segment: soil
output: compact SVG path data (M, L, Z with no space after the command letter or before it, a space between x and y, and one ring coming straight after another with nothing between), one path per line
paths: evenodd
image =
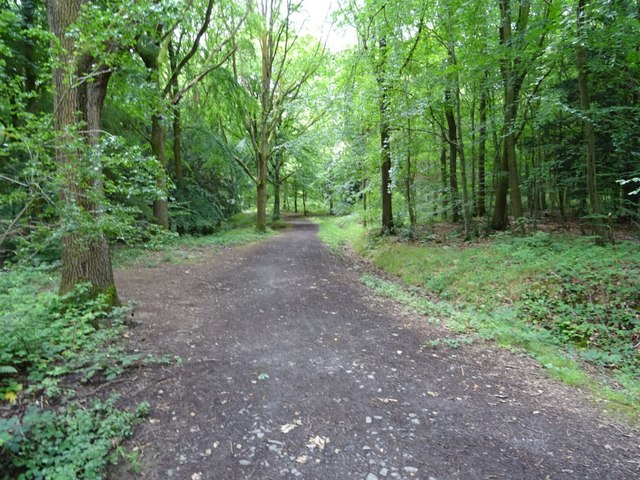
M135 302L131 339L139 350L181 356L183 365L145 367L128 375L117 387L127 405L147 400L152 406L150 417L138 427L128 445L139 452L142 472L136 475L127 464L110 471L112 479L341 479L640 479L639 432L596 409L587 393L551 380L537 364L526 356L504 350L490 343L430 348L424 343L450 334L441 326L386 299L379 298L359 282L361 265L329 251L318 239L315 224L294 220L286 231L263 242L205 253L189 263L117 271L118 288L123 300Z

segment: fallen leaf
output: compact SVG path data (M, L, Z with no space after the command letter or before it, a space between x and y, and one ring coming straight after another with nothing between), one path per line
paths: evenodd
M300 464L305 464L310 458L310 457L306 455L302 455L298 457L297 457L295 461Z
M329 443L329 439L326 437L324 437L316 435L315 437L310 437L306 445L310 450L314 450L316 447L321 451L325 450L324 449L326 444Z
M297 427L301 425L302 425L302 423L300 419L296 419L289 423L285 424L280 427L281 432L286 433L288 433Z

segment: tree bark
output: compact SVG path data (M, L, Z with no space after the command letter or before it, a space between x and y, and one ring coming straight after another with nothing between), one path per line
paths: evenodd
M76 47L73 37L67 34L69 28L78 20L83 0L48 0L46 4L49 27L62 48L52 75L53 84L55 129L57 134L56 161L63 178L64 184L61 196L65 206L61 214L63 230L61 260L61 276L60 293L66 293L82 283L90 283L90 296L105 294L113 305L118 303L108 244L100 226L102 194L101 165L90 165L85 149L73 147L73 135L83 134L87 150L92 148L98 140L100 128L100 115L107 89L109 74L103 66L95 67L94 59L86 56L76 59ZM93 73L94 81L88 82L82 78ZM82 133L76 129L81 125L84 121L86 130ZM80 231L74 227L80 221L83 227Z
M486 137L487 133L486 98L486 93L485 88L483 85L479 100L479 119L480 123L479 128L478 161L478 192L477 196L478 216L483 217L486 215L486 184L485 186L486 178L485 168L486 160Z
M273 190L274 200L272 216L272 221L280 220L281 216L281 210L280 206L281 200L281 184L279 168L275 168L273 174Z
M513 59L508 57L503 59L500 67L503 80L504 100L503 143L503 156L499 166L495 208L491 224L492 228L499 230L505 229L508 224L507 211L507 194L510 193L511 207L511 213L516 220L522 217L523 213L516 153L516 130L515 125L517 117L518 99L520 91L526 72L517 53L512 45L512 25L511 0L498 0L500 11L500 25L499 30L500 44L507 49L507 55L515 55ZM518 33L523 35L528 21L530 5L527 1L521 0L518 21ZM514 66L519 64L519 70Z
M412 172L413 170L411 150L411 142L412 138L411 131L411 122L409 118L407 121L407 147L405 160L406 164L405 166L406 170L405 179L405 195L410 224L411 228L415 228L417 223L417 218L415 206L412 192L413 190L414 177Z
M161 116L155 113L152 118L151 140L150 140L152 152L162 166L165 172L167 163L165 149L165 132L161 122ZM156 199L153 204L154 219L155 223L165 229L169 229L168 199L165 197ZM166 186L163 180L163 184L159 185L163 191Z
M457 129L456 122L453 110L451 92L448 88L445 92L445 102L444 111L447 124L447 140L449 147L449 192L452 209L452 220L455 224L459 221L461 214L457 175L457 157L458 153L457 142Z
M388 96L385 75L386 40L384 36L379 39L380 53L382 57L377 77L377 81L379 89L380 135L381 159L381 183L382 217L381 221L383 234L395 234L392 206L392 197L390 173L391 169L390 128L388 114Z
M270 123L270 114L272 107L271 88L271 84L273 69L272 58L273 60L273 43L271 32L265 32L260 39L262 63L261 76L261 93L260 97L261 107L261 119L259 128L258 151L257 157L258 163L257 167L258 171L256 181L257 205L256 230L262 232L266 232L267 177L268 179L268 165L270 154L269 121Z
M442 129L441 134L442 140L442 144L440 150L440 167L442 191L441 197L442 199L442 212L441 216L443 220L447 220L448 207L449 187L448 182L447 159L447 148L446 133L444 129Z

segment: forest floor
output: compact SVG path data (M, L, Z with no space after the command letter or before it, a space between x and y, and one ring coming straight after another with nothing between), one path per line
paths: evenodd
M450 347L424 348L427 341L449 335L444 327L387 299L381 298L360 282L363 265L332 253L317 237L317 225L297 220L279 235L258 243L209 252L201 250L198 256L179 265L164 264L149 268L128 268L116 272L122 300L135 302L130 340L138 350L181 356L182 365L145 367L122 377L117 386L125 403L151 402L151 417L138 427L128 445L139 451L141 474L130 473L131 465L124 464L110 471L110 478L217 480L297 478L304 479L558 479L631 479L640 478L640 431L596 410L587 392L551 380L539 365L526 356L501 349L489 342Z

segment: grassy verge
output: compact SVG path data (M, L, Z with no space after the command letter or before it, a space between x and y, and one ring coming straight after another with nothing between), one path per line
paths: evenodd
M447 324L454 336L431 343L455 346L480 338L491 339L508 348L523 349L539 361L549 374L569 384L589 388L611 408L622 410L637 418L640 413L640 315L640 247L632 242L605 247L597 247L588 239L562 238L540 233L527 237L498 236L478 244L436 245L427 243L413 244L370 235L354 218L319 219L321 238L333 248L339 248L347 242L358 252L380 268L400 278L405 283L400 286L366 274L361 281L381 294L391 297L432 318L438 319Z

